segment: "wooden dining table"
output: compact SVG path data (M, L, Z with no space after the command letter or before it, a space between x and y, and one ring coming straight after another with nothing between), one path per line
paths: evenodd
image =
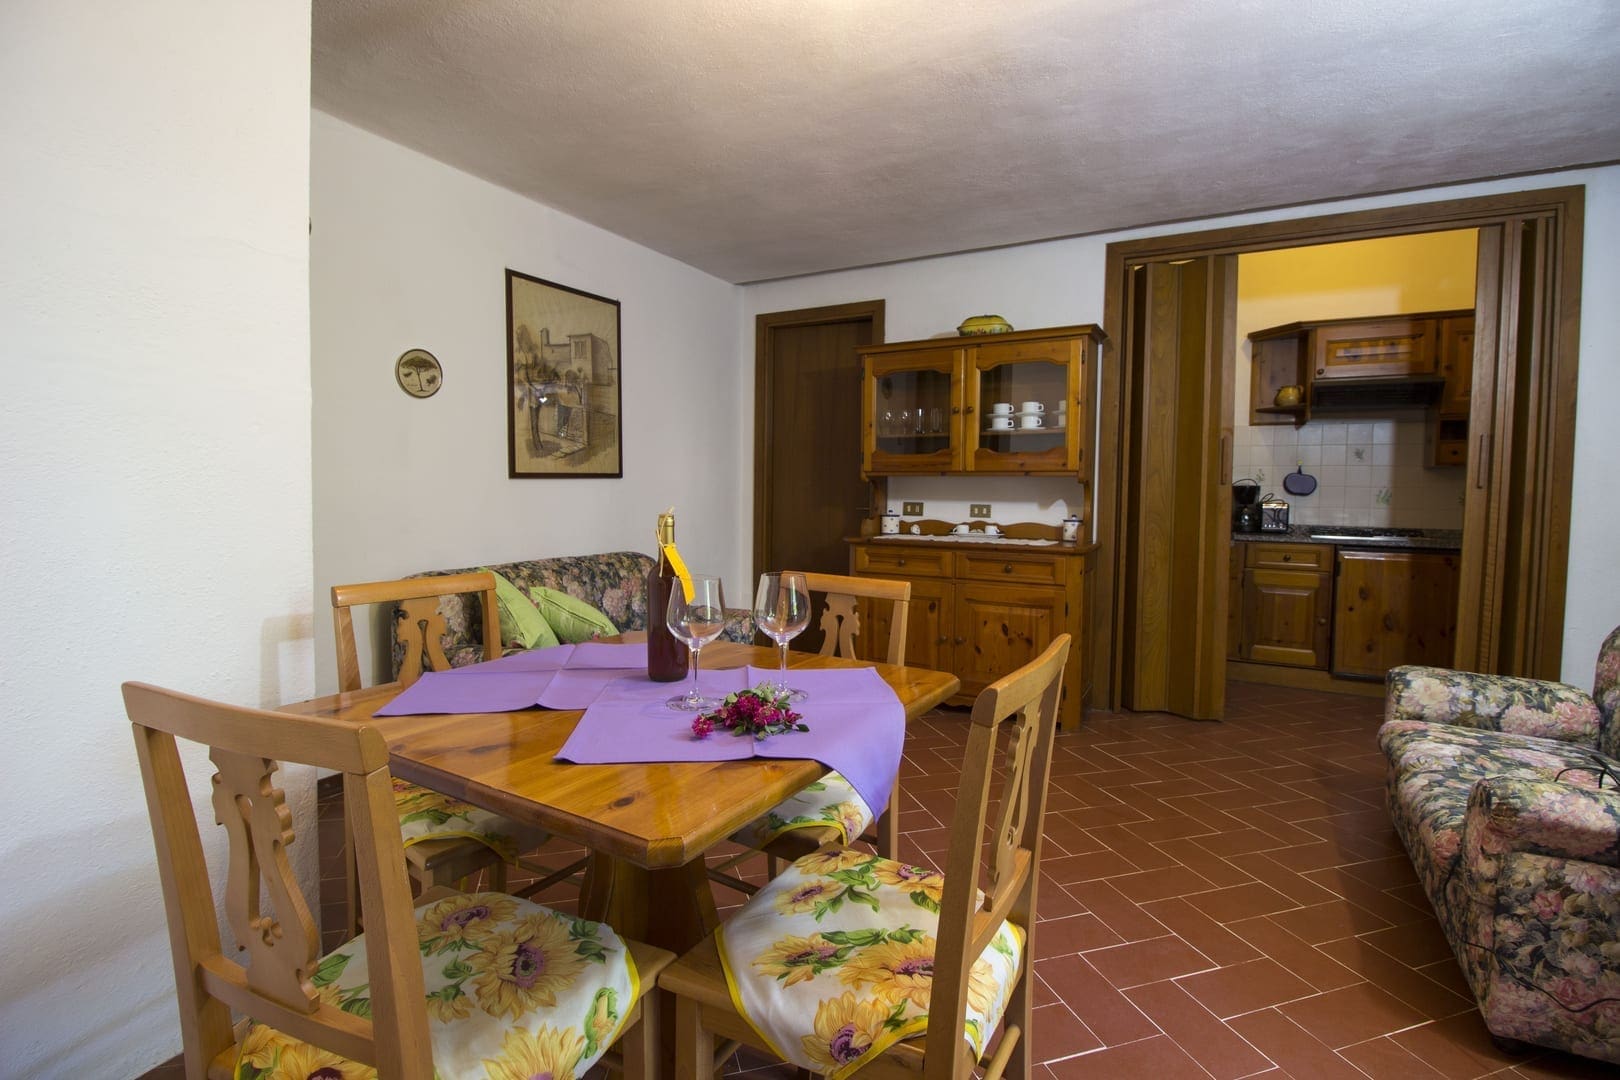
M737 761L583 765L555 760L583 712L528 709L513 712L376 717L374 713L404 689L392 683L288 706L285 711L368 724L384 735L393 774L583 845L593 854L580 914L608 923L624 935L680 953L699 942L719 921L703 856L735 831L826 773L827 767L814 760L753 758ZM864 663L806 653L790 653L790 666L812 668L873 667L898 696L909 722L948 699L960 688L956 676L929 669ZM775 667L774 650L716 641L702 650L703 668Z

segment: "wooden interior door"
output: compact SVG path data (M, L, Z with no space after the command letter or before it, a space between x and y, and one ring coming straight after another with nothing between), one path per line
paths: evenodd
M1550 214L1527 214L1480 230L1465 519L1456 649L1456 666L1481 672L1557 679L1561 670L1563 598L1566 586L1575 371L1573 363L1561 361L1561 338L1576 331L1560 317L1561 268L1579 254L1559 250L1559 233Z
M860 477L861 369L855 348L883 340L883 300L821 308L762 314L756 318L755 515L754 544L755 573L785 568L841 574L848 571L849 557L844 538L857 534L869 499L869 485ZM820 631L813 626L794 643L798 648L819 648Z
M1123 701L1128 709L1166 711L1197 719L1219 719L1224 709L1230 531L1230 474L1235 336L1236 257L1212 256L1175 263L1147 263L1131 268L1127 285L1126 364L1133 437L1127 448L1122 502L1132 542L1123 549L1124 625Z

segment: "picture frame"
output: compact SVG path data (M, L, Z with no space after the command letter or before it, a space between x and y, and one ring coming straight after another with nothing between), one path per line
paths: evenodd
M620 359L620 302L507 268L506 272L508 465L510 478L623 477Z

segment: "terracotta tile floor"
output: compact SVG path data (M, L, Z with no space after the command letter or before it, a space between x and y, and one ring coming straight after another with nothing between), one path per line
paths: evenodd
M1226 722L1198 723L1160 714L1091 714L1084 731L1059 736L1051 783L1036 938L1037 1005L1033 1033L1037 1080L1089 1077L1346 1078L1598 1077L1614 1075L1613 1067L1550 1051L1511 1056L1493 1046L1383 807L1383 761L1373 741L1383 704L1377 699L1232 683ZM939 710L913 725L903 766L904 856L941 866L967 721L965 710ZM792 1074L751 1057L734 1061L730 1072L765 1080ZM540 899L566 910L574 903L566 885ZM738 895L718 889L723 915Z

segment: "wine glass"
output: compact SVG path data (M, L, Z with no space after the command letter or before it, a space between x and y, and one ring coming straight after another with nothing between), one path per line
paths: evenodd
M775 694L788 694L793 701L803 700L806 692L788 687L786 679L788 642L807 627L810 617L810 596L804 574L797 572L766 572L760 577L754 604L756 626L776 643L779 651L779 675L776 681L767 680L760 688Z
M668 707L682 711L703 712L718 708L721 699L700 695L697 684L700 653L702 646L720 635L726 624L721 579L715 576L693 574L691 578L691 594L689 599L683 583L677 581L671 590L666 608L665 618L669 631L690 649L691 685L686 693L673 696L665 701Z

